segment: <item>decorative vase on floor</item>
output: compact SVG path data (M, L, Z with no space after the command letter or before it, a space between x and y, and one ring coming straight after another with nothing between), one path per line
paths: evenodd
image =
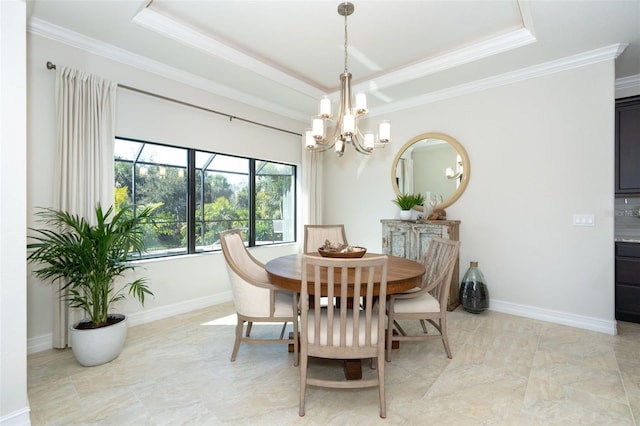
M489 293L485 281L485 279L481 271L478 267L478 262L470 262L470 266L463 278L460 287L460 301L464 309L469 312L477 314L482 312L489 307Z

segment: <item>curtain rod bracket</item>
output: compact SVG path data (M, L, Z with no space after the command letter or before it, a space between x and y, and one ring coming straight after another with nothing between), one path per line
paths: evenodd
M47 69L52 70L52 69L56 69L56 65L49 61L47 61L46 65Z

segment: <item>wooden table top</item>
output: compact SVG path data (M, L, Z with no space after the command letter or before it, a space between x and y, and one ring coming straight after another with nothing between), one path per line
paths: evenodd
M387 294L400 293L420 285L425 270L424 266L420 263L403 258L394 256L388 256L387 287ZM294 254L276 258L266 263L265 268L269 276L270 282L276 286L290 290L300 292L302 279L302 254ZM308 286L309 294L313 294L313 269L308 270L308 280L311 284ZM365 257L373 256L374 254L366 253ZM375 277L375 282L379 282L379 277ZM313 256L320 256L314 253Z

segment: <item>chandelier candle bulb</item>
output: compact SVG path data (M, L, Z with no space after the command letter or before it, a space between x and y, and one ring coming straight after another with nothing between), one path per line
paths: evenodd
M320 105L320 114L322 118L330 118L331 116L331 101L329 98L325 97L321 100Z
M379 137L379 141L382 143L387 143L390 141L391 137L390 124L387 120L383 121L379 124L379 129L378 133Z
M366 94L364 93L358 93L356 96L356 110L358 115L363 115L367 113L368 112L367 107L367 103Z
M305 144L306 147L309 148L315 147L316 143L315 139L313 138L311 129L306 129L303 134L303 137Z
M371 150L374 148L375 138L375 137L374 133L370 132L366 132L364 135L364 147Z
M312 121L312 129L311 133L314 139L319 140L325 139L324 138L324 121L320 118L314 118Z
M355 130L355 116L352 114L345 114L343 118L343 134L347 136L350 136L354 134Z

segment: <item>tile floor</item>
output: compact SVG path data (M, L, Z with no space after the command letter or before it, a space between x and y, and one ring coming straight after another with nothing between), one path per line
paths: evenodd
M448 361L440 341L403 342L386 368L387 398L387 420L379 419L377 389L346 390L307 388L306 417L298 417L298 369L293 366L293 356L281 345L242 345L235 363L229 362L235 319L232 304L225 304L130 328L126 345L120 357L105 365L89 368L77 364L70 350L47 350L28 357L28 386L32 425L287 425L372 425L640 425L640 324L620 323L618 337L488 311L476 316L459 309L449 314L449 335L454 358ZM311 366L310 373L342 375L341 364L335 361L318 362ZM273 325L253 326L256 333L277 333L279 329ZM365 363L365 374L372 373Z

